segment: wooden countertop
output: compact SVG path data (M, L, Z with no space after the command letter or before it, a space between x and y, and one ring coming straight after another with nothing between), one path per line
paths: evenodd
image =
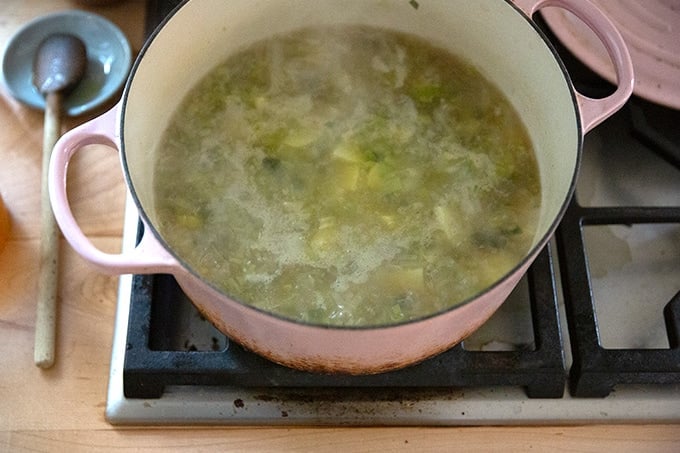
M357 428L175 427L171 428L113 427L104 420L104 414L118 277L102 275L91 269L62 239L56 364L50 370L42 370L32 364L38 267L41 145L43 114L15 102L3 86L0 90L0 191L10 212L12 223L11 237L0 257L0 451L132 451L157 449L163 451L219 450L288 451L366 451L389 450L452 451L458 448L467 451L528 451L680 451L680 425L625 425L522 427L393 428ZM107 250L117 251L120 247L125 191L117 155L106 147L77 155L70 168L69 187L72 206L84 230L97 245ZM127 35L135 51L140 49L143 37L144 5L143 0L128 0L111 7L84 7L97 2L59 0L3 0L0 10L0 45L4 48L9 37L25 22L46 12L76 7L94 11L117 23ZM66 121L70 128L88 118L76 118Z

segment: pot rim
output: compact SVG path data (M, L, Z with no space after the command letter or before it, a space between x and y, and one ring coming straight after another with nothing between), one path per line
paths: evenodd
M157 229L143 207L130 175L129 166L126 152L124 127L128 101L135 76L147 53L165 27L191 0L182 0L153 31L145 42L134 62L124 88L119 107L119 119L116 126L119 130L121 160L125 181L142 220L144 229L148 228L155 238L180 266L177 270L189 274L229 300L245 308L282 321L312 328L327 330L362 331L387 330L406 325L414 325L456 310L461 307L472 303L497 289L524 268L528 267L550 240L564 215L574 195L581 161L584 130L575 89L566 67L550 40L540 27L511 0L504 0L534 31L538 38L549 50L558 66L571 100L576 127L577 138L576 155L569 186L558 210L549 226L536 242L513 267L491 284L475 294L445 308L416 318L387 324L341 325L307 322L283 316L242 301L227 294L197 272L170 246Z

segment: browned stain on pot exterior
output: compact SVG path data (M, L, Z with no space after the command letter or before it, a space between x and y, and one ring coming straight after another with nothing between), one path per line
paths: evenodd
M345 360L335 360L324 357L316 357L305 360L303 359L283 358L275 351L263 349L256 344L244 339L231 338L247 349L276 363L292 368L313 373L330 374L362 375L377 374L393 371L417 364L449 349L461 340L454 341L453 343L443 345L437 349L425 351L419 356L414 359L406 361L393 361L384 363L368 368L363 364L355 364L349 363Z
M446 351L462 341L480 327L481 323L471 325L453 340L424 351L419 355L406 361L402 360L391 361L368 367L364 364L356 363L350 363L345 360L334 360L330 358L320 356L307 359L296 359L282 356L278 351L263 348L250 338L240 335L222 320L223 316L219 313L214 313L210 310L194 302L194 304L200 313L231 340L236 342L250 351L278 364L295 369L315 373L328 374L363 375L377 374L394 371L414 365Z

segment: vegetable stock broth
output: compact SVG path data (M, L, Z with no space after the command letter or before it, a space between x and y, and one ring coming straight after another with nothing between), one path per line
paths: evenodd
M540 206L540 185L537 164L526 130L508 100L472 66L414 36L366 26L307 28L258 42L235 54L211 71L190 91L171 120L157 152L154 187L157 228L167 243L193 270L230 297L284 317L310 323L349 326L383 325L424 317L446 309L478 294L514 267L531 248Z

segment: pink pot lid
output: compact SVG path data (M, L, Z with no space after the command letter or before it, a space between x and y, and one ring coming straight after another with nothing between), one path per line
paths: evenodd
M611 19L623 36L630 51L635 73L634 93L643 98L668 107L680 109L680 0L650 0L646 1L632 0L591 0ZM587 26L565 10L551 7L542 9L543 17L559 40L577 57L594 71L612 83L616 83L616 78L614 68L601 42Z

